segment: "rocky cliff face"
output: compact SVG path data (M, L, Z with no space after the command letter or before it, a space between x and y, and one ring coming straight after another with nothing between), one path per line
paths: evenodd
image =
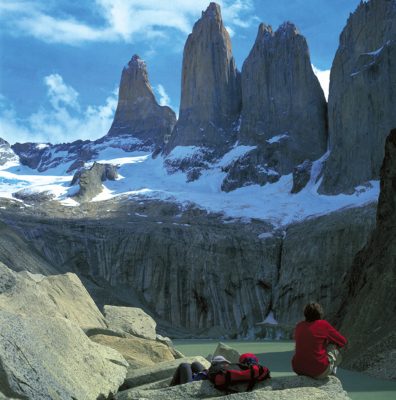
M138 55L134 55L122 72L121 81L120 83L118 104L113 123L108 134L110 136L114 136L127 135L135 138L145 143L160 146L163 144L165 138L169 136L176 122L176 117L174 112L167 106L160 106L157 102L148 79L146 64Z
M45 256L26 240L20 233L4 222L0 222L0 262L2 262L15 271L26 271L48 275L58 273L55 267L46 260ZM15 211L19 208L15 200L14 209L7 204L11 211L11 212Z
M396 0L372 0L368 2L362 2L350 18L340 37L340 44L334 60L331 72L329 100L329 138L331 154L326 165L323 182L320 191L331 194L352 191L355 186L370 180L379 178L379 173L384 154L385 139L390 129L396 126L396 100L394 93L396 78Z
M68 223L43 225L34 220L23 226L27 239L44 250L47 259L61 266L63 270L75 271L94 280L104 279L113 286L125 286L140 293L152 314L160 317L176 327L183 327L197 334L210 328L217 329L217 336L245 331L257 321L263 320L269 311L271 300L271 289L276 280L279 251L279 241L276 237L265 240L258 239L257 227L251 232L238 226L206 226L186 220L175 222L146 218L143 225L141 217L124 217L124 221L116 222L112 220L94 223Z
M345 356L345 362L347 366L356 369L384 378L395 379L396 375L394 356L396 345L396 322L394 315L396 304L396 161L396 131L394 128L386 140L385 155L381 170L381 190L377 213L377 226L366 246L356 255L350 273L347 277L347 292L342 305L338 313L338 319L341 323L341 329L349 339L349 349Z
M282 247L282 254L279 269L279 278L274 293L273 307L276 312L276 318L280 323L293 324L303 319L303 307L312 300L320 302L324 308L327 318L332 320L340 305L343 288L342 283L350 269L351 264L357 252L363 247L375 226L375 220L376 204L367 207L345 210L298 223L287 228Z
M258 146L256 148L230 168L222 188L227 191L249 184L263 184L278 180L280 176L292 172L293 168L305 162L316 160L326 151L327 139L327 107L325 98L318 80L312 70L308 47L305 39L293 24L286 22L274 33L271 27L261 24L253 47L242 68L242 108L239 137L240 143Z
M223 24L219 5L211 3L200 19L195 24L192 32L189 36L185 45L183 57L181 102L178 122L168 144L168 151L179 145L186 146L190 145L214 148L220 151L234 142L237 137L233 131L233 123L237 120L240 110L241 94L239 73L236 68L234 59L232 55L230 37Z
M128 201L117 203L109 201L102 204L86 203L78 209L74 207L62 213L61 223L56 208L48 204L46 213L33 216L30 208L17 213L0 210L2 218L15 226L22 237L48 264L55 265L59 271L71 271L79 274L98 304L132 305L142 308L160 322L160 331L177 337L189 334L196 337L201 334L216 337L227 335L246 335L272 311L281 324L290 325L301 319L302 307L309 299L317 299L323 302L328 314L334 314L339 305L338 298L340 283L349 266L354 255L366 241L373 221L374 207L359 208L336 213L289 227L284 238L264 222L254 221L249 224L224 222L219 216L207 214L194 208L182 211L177 205L155 201L136 202Z

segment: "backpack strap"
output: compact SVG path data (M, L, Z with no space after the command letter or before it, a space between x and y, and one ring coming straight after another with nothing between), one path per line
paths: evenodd
M250 380L249 382L246 390L247 392L252 391L253 388L256 382L255 372L254 367L252 364L250 367Z

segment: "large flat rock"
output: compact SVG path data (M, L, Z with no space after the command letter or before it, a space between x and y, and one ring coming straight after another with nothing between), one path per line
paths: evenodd
M203 381L190 383L178 386L164 388L156 390L149 390L133 389L120 392L116 395L116 400L143 400L147 399L154 400L158 399L165 400L200 399L228 398L237 400L241 399L286 400L349 400L347 393L343 389L341 383L337 378L332 376L325 380L315 380L307 377L299 376L284 377L274 378L259 384L256 387L253 392L246 392L229 395L214 388L212 384L208 381Z

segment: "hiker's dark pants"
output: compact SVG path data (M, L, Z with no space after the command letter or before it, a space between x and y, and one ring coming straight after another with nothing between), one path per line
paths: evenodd
M203 365L198 362L193 362L192 364L184 363L180 364L176 370L171 381L170 386L173 386L187 383L193 381L193 373L197 373L201 372L205 369Z

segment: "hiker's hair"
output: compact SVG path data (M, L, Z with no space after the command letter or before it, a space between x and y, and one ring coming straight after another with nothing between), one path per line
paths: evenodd
M318 303L314 302L312 302L307 304L304 308L304 315L307 322L312 322L321 319L323 319L324 314L322 306Z

